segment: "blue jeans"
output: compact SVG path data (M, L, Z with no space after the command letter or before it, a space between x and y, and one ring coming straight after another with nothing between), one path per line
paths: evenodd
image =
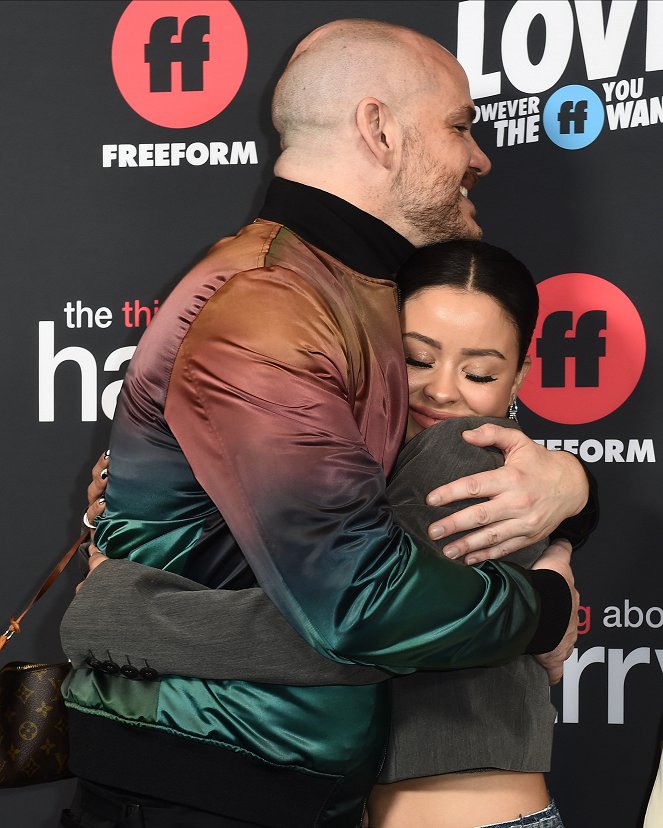
M491 825L479 826L477 828L522 828L526 826L529 828L564 828L560 813L554 801L554 799L547 808L533 814L519 817L518 819Z

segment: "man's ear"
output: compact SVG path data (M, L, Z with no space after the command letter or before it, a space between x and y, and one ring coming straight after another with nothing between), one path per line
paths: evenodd
M380 165L389 170L393 166L399 139L398 127L387 105L375 98L369 97L361 100L356 109L356 121L357 127L366 147Z

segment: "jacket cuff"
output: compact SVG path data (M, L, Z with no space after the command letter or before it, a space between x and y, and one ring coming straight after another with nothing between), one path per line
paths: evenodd
M563 521L550 535L551 540L562 538L570 542L574 551L581 547L595 529L598 523L599 518L598 483L585 464L580 461L587 477L589 485L588 501L580 513Z
M552 570L538 569L529 572L532 585L539 595L540 603L540 615L538 628L527 646L526 653L535 654L546 653L554 650L561 641L567 630L572 609L572 595L567 582L562 575Z

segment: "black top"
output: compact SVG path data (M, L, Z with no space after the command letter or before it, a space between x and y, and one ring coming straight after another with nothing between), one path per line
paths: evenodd
M396 278L396 272L416 249L411 243L388 225L344 200L324 191L285 179L275 178L270 185L260 217L284 225L306 241L342 262L346 266L363 274L376 278Z

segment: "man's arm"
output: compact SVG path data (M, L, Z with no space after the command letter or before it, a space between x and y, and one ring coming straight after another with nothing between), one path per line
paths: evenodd
M161 675L174 674L210 679L230 679L302 686L371 684L390 678L393 674L375 667L344 664L324 658L298 635L260 588L236 591L209 589L180 576L125 560L112 561L96 551L89 560L92 572L65 614L61 626L62 646L76 668L90 658L108 657L121 665L148 666ZM566 632L554 651L536 656L547 670L552 685L560 680L565 659L569 656L577 636L577 592L573 590L574 607ZM568 566L568 552L559 543L548 548L537 565L547 570Z
M92 652L124 653L134 665L149 657L150 665L162 673L194 675L204 678L235 678L261 682L301 684L373 683L390 675L373 668L342 665L321 657L287 624L259 588L237 592L207 589L186 579L127 561L110 562L92 577L69 610L62 627L63 644L76 667ZM447 481L471 471L478 472L499 467L503 462L501 452L469 445L460 439L459 430L477 426L478 418L447 422L418 436L402 454L397 470L387 490L398 521L418 542L437 550L425 536L428 522L463 505L459 502L448 507L428 507L424 502L425 491L435 481ZM108 465L102 457L95 467L88 495L95 504L103 494L106 480L99 475ZM517 554L517 562L529 565L541 555L542 543ZM95 551L90 566L98 570L105 557ZM106 623L110 612L116 617L113 624ZM545 656L547 667L557 654ZM559 659L553 666L558 671Z
M481 570L463 568L418 548L393 520L385 496L384 474L368 451L351 405L363 355L353 341L354 327L330 312L328 301L305 279L278 268L237 275L208 304L183 341L173 369L165 415L200 484L218 507L262 587L287 619L311 645L329 658L381 666L390 670L489 663L523 651L537 629L540 610L535 577L507 565L485 564Z

